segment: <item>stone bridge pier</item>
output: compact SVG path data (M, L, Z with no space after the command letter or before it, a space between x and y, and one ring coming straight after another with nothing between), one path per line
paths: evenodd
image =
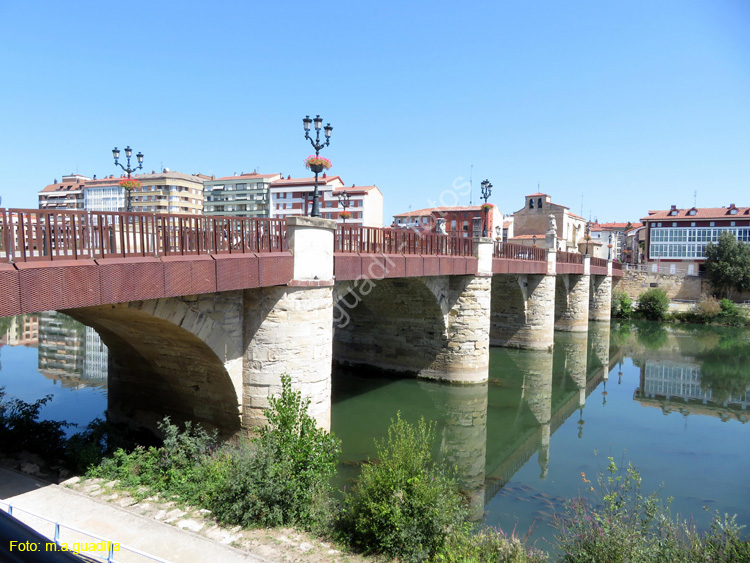
M589 318L593 321L598 321L609 322L611 318L612 286L612 260L607 260L607 275L591 275L591 284L589 300Z
M588 330L590 298L590 257L584 256L584 274L566 274L558 273L556 277L555 300L555 319L554 328L561 331L584 332Z

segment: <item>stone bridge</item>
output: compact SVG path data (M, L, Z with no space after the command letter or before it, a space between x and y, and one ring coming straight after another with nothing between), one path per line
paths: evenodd
M112 414L151 427L167 413L176 420L195 419L229 437L264 423L269 397L280 391L280 375L289 373L295 386L312 399L310 410L322 427L330 427L331 365L336 362L453 383L472 384L487 382L490 345L552 350L554 330L587 331L588 320L609 321L612 279L622 273L609 262L555 251L554 233L549 234L544 248L520 247L483 239L458 239L441 235L336 225L334 221L301 217L273 220L142 214L0 210L0 316L57 309L97 330L110 351L110 397L127 410Z

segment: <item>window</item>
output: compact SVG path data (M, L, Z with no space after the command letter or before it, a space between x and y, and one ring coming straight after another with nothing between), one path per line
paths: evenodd
M428 219L429 221L428 217L423 217L422 219L422 223L425 225L429 224L428 223ZM361 217L361 214L360 215Z
M540 210L542 207L542 198L538 198L537 202L537 206Z
M455 231L457 228L457 223L455 219L453 220L451 220L451 231Z
M529 209L534 209L534 202L533 198L529 200Z
M713 227L715 226L715 222L710 222L710 226Z

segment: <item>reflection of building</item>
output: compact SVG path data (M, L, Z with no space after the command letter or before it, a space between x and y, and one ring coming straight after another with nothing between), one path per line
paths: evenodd
M38 365L39 371L48 378L70 382L75 380L75 386L86 381L106 382L108 373L107 366L107 349L94 329L85 326L61 313L55 312L45 312L40 315Z
M46 375L56 374L64 376L81 376L83 371L84 335L83 325L74 321L68 317L56 312L45 312L40 315L39 329L40 337L38 351L38 365L39 371Z
M35 347L38 343L39 317L36 315L19 315L12 318L9 326L5 335L0 335L0 343L10 346L28 346Z
M684 414L699 414L717 416L724 420L736 418L746 423L750 418L745 412L750 405L750 387L740 396L730 396L722 403L715 402L712 390L704 388L701 384L701 369L699 365L691 363L647 360L641 370L640 387L635 391L634 399L647 406L658 406L666 412L678 411Z
M85 351L83 373L84 379L88 380L107 381L108 373L108 351L97 332L92 327L85 327Z

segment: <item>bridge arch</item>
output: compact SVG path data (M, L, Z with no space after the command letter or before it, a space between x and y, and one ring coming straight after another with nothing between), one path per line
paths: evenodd
M379 370L408 375L422 375L432 367L442 349L447 343L446 319L439 297L435 295L435 288L430 288L419 278L388 278L377 280L363 280L348 282L337 282L334 288L334 309L333 318L334 334L333 361L344 365L365 366Z
M109 350L109 377L108 410L111 418L124 420L154 430L159 420L168 415L175 421L193 420L218 431L221 438L228 438L238 433L241 427L240 410L242 353L236 339L210 311L201 310L201 300L197 298L192 302L176 298L161 299L70 309L61 312L97 330Z

